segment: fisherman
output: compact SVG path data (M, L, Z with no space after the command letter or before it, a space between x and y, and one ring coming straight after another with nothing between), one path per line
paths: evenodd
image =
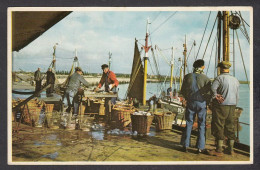
M107 64L103 64L101 67L102 71L103 69L103 74L98 85L95 89L94 91L98 91L103 85L104 83L105 91L107 92L111 91L116 92L116 87L117 87L119 83L116 77L115 73L110 70ZM105 98L105 107L106 121L109 121L109 103L109 99L107 98ZM114 97L112 98L111 99L111 104L114 105L115 105L116 101L116 98Z
M216 139L216 149L209 152L210 155L221 156L223 155L222 148L225 137L228 139L227 144L228 144L227 153L233 156L234 152L233 151L234 141L236 138L234 128L234 113L239 97L239 81L234 77L229 74L229 69L232 65L227 61L223 61L218 64L218 66L220 69L220 75L216 77L212 84L211 88L213 93L212 112L212 134Z
M99 83L95 90L96 91L98 91L103 85L104 83L105 87L105 91L107 92L111 91L116 92L116 87L117 87L119 83L116 77L115 73L110 70L109 69L108 65L107 64L103 64L101 67L102 71L103 69L103 74ZM116 103L116 98L111 98L111 103L114 104Z
M70 112L72 107L74 108L73 113L75 117L78 115L79 106L78 91L80 88L81 83L87 87L89 86L89 83L84 79L82 75L83 73L81 68L80 67L76 67L75 69L75 73L74 73L70 76L67 88L65 92L64 99L63 98L64 107L68 107L66 110L66 112Z
M172 98L172 87L169 87L167 90L167 96L170 101Z
M182 135L182 139L181 143L183 146L183 151L188 153L188 149L187 149L190 145L190 140L191 132L193 124L193 120L197 114L198 120L198 131L199 133L197 143L197 154L199 154L205 151L205 134L206 112L206 105L207 107L206 99L206 95L210 92L210 88L211 84L210 80L207 76L203 74L203 71L205 67L204 64L204 60L199 59L194 62L193 67L193 73L190 73L184 76L183 84L180 92L183 96L184 97L183 104L186 108L185 119L186 117L186 127L183 134Z
M157 107L157 99L156 95L152 95L154 96L150 97L148 101L149 105L149 109L147 110L154 112L156 111Z
M34 79L36 83L35 93L36 92L37 92L41 90L41 85L42 79L40 69L39 67L35 72L34 75ZM40 94L37 96L40 97Z
M48 97L50 97L54 95L52 94L54 90L55 79L55 75L52 71L52 67L51 69L50 67L46 73L47 75L46 77L46 81L47 85L51 84L51 85L46 91L47 98Z

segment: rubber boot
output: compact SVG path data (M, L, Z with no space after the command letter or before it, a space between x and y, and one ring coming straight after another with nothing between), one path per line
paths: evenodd
M216 151L220 153L222 153L223 141L224 140L218 140L217 142L217 146Z
M229 155L234 156L234 151L233 150L234 144L234 140L229 140L228 147L228 154L231 154Z
M223 156L222 148L223 144L223 140L217 140L217 145L216 150L212 150L208 152L210 154L208 155L215 156Z

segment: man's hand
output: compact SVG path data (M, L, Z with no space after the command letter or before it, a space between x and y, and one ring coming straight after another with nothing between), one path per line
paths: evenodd
M99 91L99 87L97 87L94 89L94 93L95 92Z
M188 106L187 105L187 101L184 99L183 98L182 105L184 107Z
M109 90L113 90L112 89L114 86L114 84L110 84L109 86Z
M215 97L219 104L222 104L224 101L224 99L222 95L218 94L217 93L216 97Z

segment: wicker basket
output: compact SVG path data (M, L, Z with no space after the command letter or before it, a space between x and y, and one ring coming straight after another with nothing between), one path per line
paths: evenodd
M46 104L46 108L45 112L48 113L53 111L54 105L55 104Z
M172 123L176 116L176 114L171 112L166 112L168 113L156 114L155 116L156 126L156 130L159 131L168 129L172 129Z
M138 115L131 115L132 127L132 132L137 131L138 135L139 134L147 135L145 134L149 133L151 124L153 120L154 116Z
M113 108L111 114L111 121L115 121L118 128L122 128L125 127L131 123L131 117L130 115L135 111L133 107L129 108Z

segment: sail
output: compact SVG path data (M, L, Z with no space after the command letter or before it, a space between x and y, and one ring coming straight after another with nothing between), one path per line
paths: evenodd
M144 75L144 70L141 59L140 54L137 43L137 40L135 40L135 45L134 56L133 60L132 69L129 86L128 85L127 96L130 98L135 98L140 102L142 101L143 97L143 93Z

